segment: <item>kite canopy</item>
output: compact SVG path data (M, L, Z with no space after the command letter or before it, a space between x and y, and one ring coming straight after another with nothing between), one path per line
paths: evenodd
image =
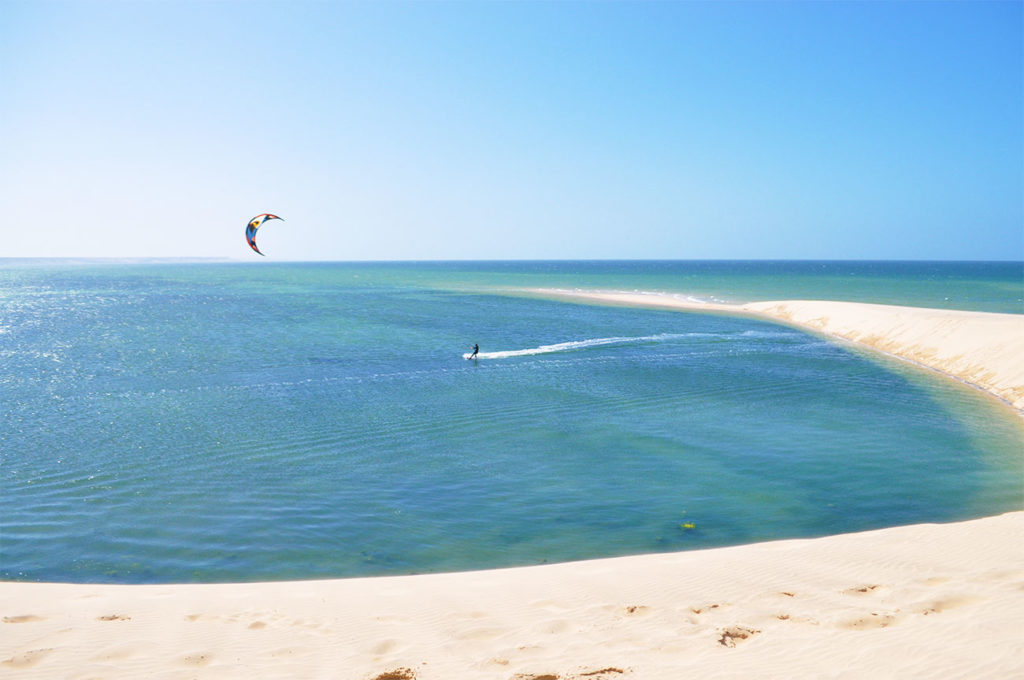
M246 229L246 239L250 247L258 254L263 255L256 245L255 239L256 231L268 220L275 219L284 220L276 215L266 213L258 215L250 220Z

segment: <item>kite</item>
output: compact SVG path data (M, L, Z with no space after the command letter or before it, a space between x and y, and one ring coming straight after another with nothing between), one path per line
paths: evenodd
M284 220L284 219L272 214L260 214L250 220L246 229L246 238L249 245L257 254L264 255L258 248L255 241L256 232L267 220L274 219Z

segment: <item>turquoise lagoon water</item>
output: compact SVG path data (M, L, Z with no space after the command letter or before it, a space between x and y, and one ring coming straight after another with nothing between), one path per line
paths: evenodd
M462 570L707 547L982 516L1023 507L1022 418L988 395L917 367L766 322L709 315L575 304L511 294L509 289L535 286L665 291L731 301L789 298L843 299L1021 313L1021 263L307 263L52 263L7 260L0 270L0 578L22 580L113 582L245 581ZM460 358L475 341L482 347L480 361Z

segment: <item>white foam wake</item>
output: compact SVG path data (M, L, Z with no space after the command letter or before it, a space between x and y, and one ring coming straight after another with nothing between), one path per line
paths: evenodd
M525 349L490 352L478 352L476 359L498 359L572 351L594 347L613 345L619 345L661 341L689 337L689 334L673 334L665 333L656 335L633 337L616 337L589 339L565 342ZM464 353L462 358L467 359L471 358L471 353Z

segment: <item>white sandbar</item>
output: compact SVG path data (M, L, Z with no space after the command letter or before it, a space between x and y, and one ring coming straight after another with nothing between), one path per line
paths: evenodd
M791 325L860 344L934 369L990 392L1020 411L1024 411L1024 315L935 309L847 302L793 300L734 304L704 303L672 294L534 289L532 293L562 299L596 303L752 316Z

